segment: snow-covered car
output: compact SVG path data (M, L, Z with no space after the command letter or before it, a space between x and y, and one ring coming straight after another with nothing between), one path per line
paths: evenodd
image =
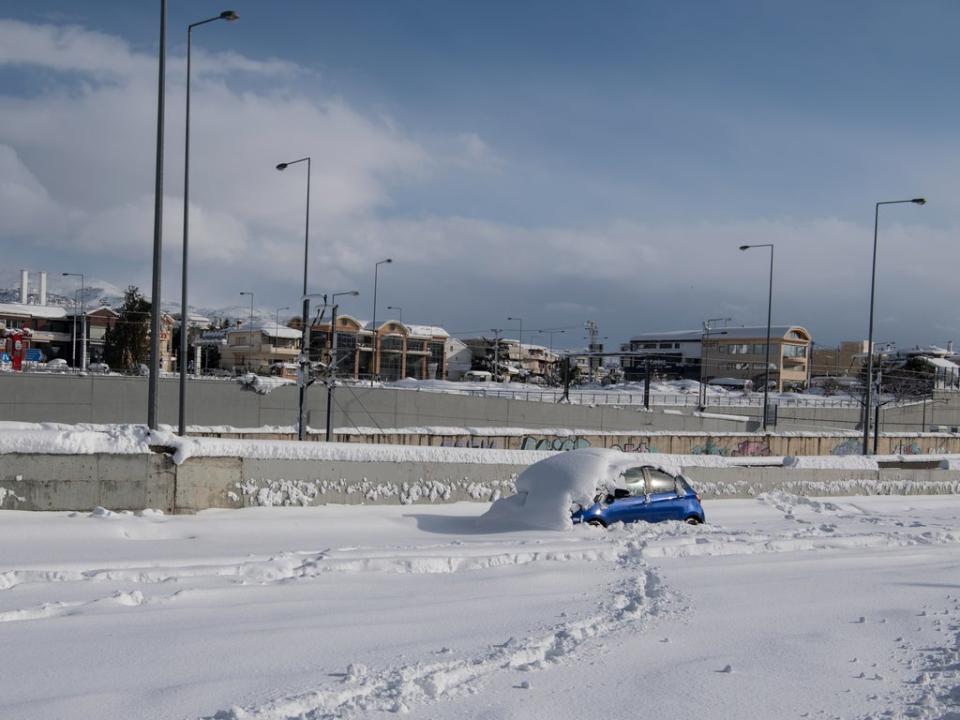
M62 358L56 358L47 362L45 366L45 370L60 372L68 370L68 364L66 360Z
M705 522L705 515L699 498L679 468L669 464L670 456L641 455L608 449L583 448L553 455L530 466L519 475L516 481L516 494L495 501L483 518L484 523L505 528L523 527L551 529L568 529L575 523L606 525L617 522L676 520L691 522Z
M96 363L90 363L87 368L90 372L106 374L110 372L110 368L107 363L99 362L100 363L94 362Z

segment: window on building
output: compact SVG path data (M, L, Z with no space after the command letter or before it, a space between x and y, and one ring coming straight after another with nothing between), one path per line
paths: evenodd
M341 374L353 375L354 370L354 364L357 342L357 333L337 331L336 336L336 342L337 346L336 355L336 373Z
M435 363L437 368L437 377L443 378L445 369L444 365L445 359L445 342L429 342L430 362L431 364Z
M388 335L381 338L380 345L380 352L390 352L392 351L399 352L403 350L403 340L402 336L394 335Z
M379 376L385 381L398 380L401 378L402 359L402 354L398 352L386 352L380 354L379 358L380 366Z
M643 349L657 349L657 343L644 343L642 346Z

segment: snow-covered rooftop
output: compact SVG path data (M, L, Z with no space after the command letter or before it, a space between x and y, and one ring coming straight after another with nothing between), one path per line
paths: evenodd
M65 308L61 306L14 303L0 303L0 315L12 315L52 319L60 319L66 317L67 313Z
M705 333L702 329L690 330L655 332L639 334L631 338L631 342L651 342L660 340L676 342L681 341L700 342ZM760 326L736 326L712 328L708 331L709 337L742 338L748 338L752 339L766 336L767 325ZM770 327L771 337L785 337L790 331L798 331L807 334L803 327L794 325L774 325Z
M273 323L268 324L262 324L254 327L252 330L261 332L269 337L273 337L293 339L299 339L302 335L302 331ZM249 328L241 327L243 328L234 328L227 331L228 334L242 333L246 333L250 332Z

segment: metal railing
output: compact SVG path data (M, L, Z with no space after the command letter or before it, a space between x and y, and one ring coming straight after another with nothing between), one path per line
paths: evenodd
M420 388L394 388L430 392L454 394L484 398L497 398L555 403L563 402L563 391L558 389L532 390L508 390L496 388L443 388L424 387ZM644 406L643 392L591 391L570 390L569 399L570 404L596 405ZM859 401L851 398L826 397L782 398L772 396L770 402L785 407L838 408L861 408ZM650 406L681 407L699 407L698 394L676 393L650 393ZM707 397L706 410L728 407L762 407L762 393L751 396L729 396Z

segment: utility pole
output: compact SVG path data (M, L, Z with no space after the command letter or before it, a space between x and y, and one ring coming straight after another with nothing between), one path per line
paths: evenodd
M589 343L588 350L591 354L599 351L597 347L598 328L597 323L593 320L588 320L584 326L588 333L589 337ZM595 374L596 374L594 357L589 357L590 381L595 381Z
M499 383L499 335L502 329L495 328L490 330L495 334L494 344L494 381Z
M644 359L645 372L644 383L644 408L650 410L650 382L651 360L647 355Z

